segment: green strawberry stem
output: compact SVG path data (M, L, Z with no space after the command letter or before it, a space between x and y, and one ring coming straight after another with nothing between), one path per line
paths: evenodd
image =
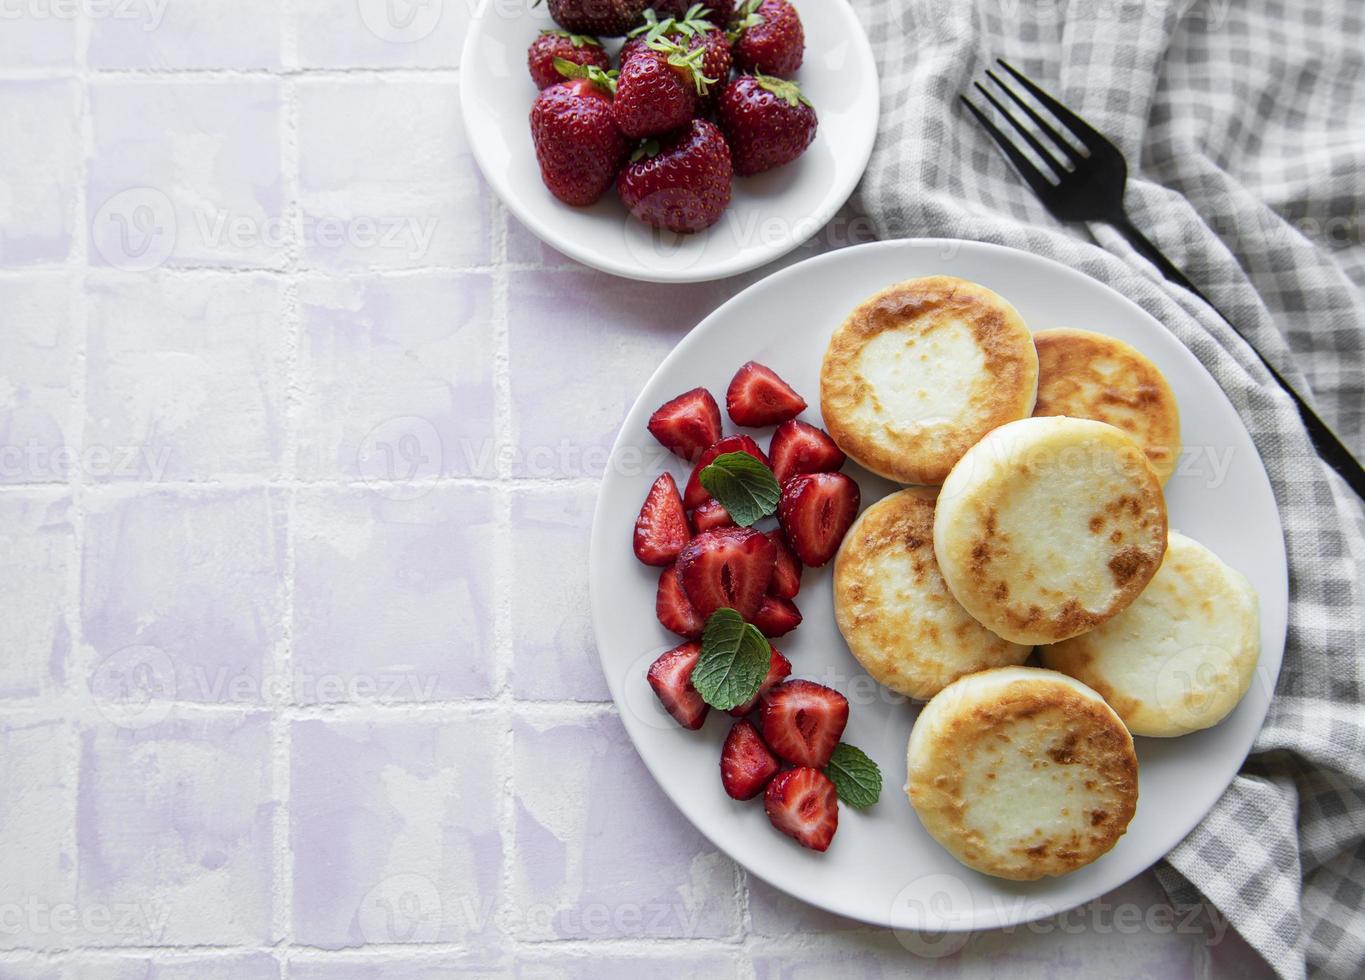
M705 95L711 85L716 83L718 79L706 77L703 71L702 62L706 52L704 48L697 48L690 51L686 48L665 38L650 36L645 42L648 47L667 56L667 61L670 65L684 70L689 74L698 95Z
M655 139L651 138L646 140L639 145L632 154L630 158L630 162L636 162L646 156L653 157L657 155L661 149L659 142Z
M802 92L796 82L755 72L754 76L760 86L778 97L786 101L789 106L795 108L799 103L811 107L812 105Z
M674 28L675 20L671 16L660 21L652 7L643 11L644 22L627 33L627 38L633 38L645 33L650 38L664 36Z
M570 79L586 79L605 90L614 96L616 92L616 77L618 73L615 69L607 73L595 66L584 66L560 57L555 57L552 62L556 70L563 76Z
M736 10L736 18L727 34L727 39L733 44L748 29L764 24L765 19L757 13L762 0L747 0Z

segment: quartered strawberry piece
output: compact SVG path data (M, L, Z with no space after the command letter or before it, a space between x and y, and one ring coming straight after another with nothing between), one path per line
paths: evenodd
M797 627L802 620L801 612L791 600L777 597L770 594L765 596L752 621L765 636L772 638L784 635Z
M780 770L779 762L764 743L756 728L746 719L735 723L725 740L720 761L721 779L727 794L735 800L749 800L760 794L773 776Z
M647 680L665 709L683 727L694 730L701 727L709 710L708 706L691 683L691 677L700 656L701 646L700 642L687 642L666 652L654 661L647 672Z
M773 471L779 485L797 474L840 470L846 460L846 456L827 433L813 425L797 420L790 420L777 427L770 443L769 454Z
M735 522L725 507L712 497L692 511L691 518L692 527L696 533L721 527L735 526Z
M742 366L731 381L726 394L727 412L737 425L752 426L774 425L792 419L807 407L806 401L771 369L751 360Z
M683 590L703 623L719 608L733 608L746 620L751 619L761 606L772 574L775 552L772 542L762 533L748 528L723 528L700 533L678 554L677 565Z
M761 713L763 735L769 746L784 760L795 765L823 768L827 764L847 724L849 709L848 700L837 691L808 680L796 679L787 681L772 689L763 699Z
M800 589L803 566L787 544L784 534L780 529L768 532L767 536L773 541L775 548L775 557L774 570L769 586L769 594L778 598L791 599L797 595Z
M748 701L730 710L729 714L736 717L743 717L748 714L754 709L765 694L783 681L791 674L792 664L782 653L770 645L771 654L769 671L762 682L756 695Z
M766 466L770 465L767 457L753 439L746 435L733 435L718 440L703 452L698 459L691 473L683 495L684 505L687 509L694 509L702 505L711 496L700 481L700 472L719 456L727 453L742 452L749 454Z
M828 848L837 829L838 821L837 791L832 781L817 768L799 767L779 773L768 782L764 800L765 811L774 827L807 848L823 852Z
M659 581L656 597L656 617L665 628L678 635L690 639L700 638L706 624L691 604L683 590L676 564L663 569Z
M860 502L860 491L856 482L843 473L821 472L797 475L783 483L778 512L779 522L793 551L804 565L817 567L825 564L835 556L846 533L856 518Z
M704 388L698 387L679 395L663 405L652 414L648 423L648 431L666 448L689 462L693 462L705 451L722 438L722 422L719 407L713 396Z
M672 564L692 535L674 477L664 472L652 485L636 520L633 537L633 547L636 557L646 565L660 566Z

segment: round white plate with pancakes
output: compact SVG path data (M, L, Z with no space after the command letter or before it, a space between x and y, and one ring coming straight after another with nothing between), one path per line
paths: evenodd
M460 97L468 142L486 180L510 211L540 239L580 262L622 277L657 282L698 282L728 277L759 267L789 252L823 227L849 197L866 168L877 132L879 83L869 41L847 0L794 0L805 30L806 48L796 79L819 115L816 140L797 161L763 174L733 180L731 204L716 226L690 236L655 231L629 215L612 188L592 207L573 208L555 199L542 183L527 121L537 93L526 66L526 50L540 29L554 26L546 6L483 0L471 21L462 55ZM614 60L620 39L603 39Z
M595 515L590 557L592 616L605 675L635 747L666 794L712 842L757 876L816 907L895 929L956 932L1005 926L1057 914L1108 892L1157 862L1199 822L1233 779L1261 726L1280 670L1287 620L1287 569L1278 512L1263 464L1228 398L1191 353L1150 315L1105 285L1055 262L1001 246L942 240L910 240L858 246L819 256L772 275L733 298L693 330L658 368L627 417L606 471ZM771 828L759 801L735 802L723 792L718 769L721 745L732 719L714 710L700 731L685 731L661 710L644 677L653 658L680 642L654 618L657 571L638 562L629 547L634 520L653 480L665 468L685 480L687 466L662 450L645 429L650 412L669 399L700 384L721 398L735 369L752 358L771 367L812 404L800 417L820 426L818 376L829 336L856 304L894 282L928 275L952 275L983 284L1013 303L1031 330L1068 326L1105 333L1127 342L1151 359L1168 379L1180 405L1184 451L1165 489L1170 527L1192 536L1250 579L1260 598L1261 654L1250 690L1228 717L1212 728L1173 739L1138 738L1139 796L1135 817L1116 846L1091 864L1064 876L1022 883L989 877L962 866L928 835L904 795L907 741L921 706L877 685L850 654L835 624L831 592L832 565L805 571L797 600L805 621L775 644L793 663L793 675L826 684L848 696L851 714L843 739L865 750L878 764L885 780L880 802L865 812L841 805L839 829L827 853L808 851ZM844 470L861 485L863 509L898 487L849 463ZM917 950L930 941L915 930L904 940ZM753 434L766 447L767 430Z

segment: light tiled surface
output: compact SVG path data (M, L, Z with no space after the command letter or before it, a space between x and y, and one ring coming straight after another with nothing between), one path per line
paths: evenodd
M597 482L621 418L647 375L690 326L760 273L713 285L650 288L591 272L537 241L503 211L477 175L458 116L458 59L471 3L431 0L390 22L386 0L139 0L130 4L10 4L0 28L0 551L0 979L427 980L450 976L554 978L900 976L931 967L962 977L1241 976L1261 968L1239 940L1173 924L1149 876L1064 919L933 948L821 913L750 879L675 812L626 742L596 662L586 604L586 546ZM790 260L860 239L864 227L842 216Z

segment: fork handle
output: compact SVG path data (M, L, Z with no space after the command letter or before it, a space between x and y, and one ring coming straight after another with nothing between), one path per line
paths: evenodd
M1276 382L1293 399L1312 442L1319 454L1347 483L1361 499L1365 501L1365 470L1332 430L1306 401L1282 376L1239 329L1175 266L1158 249L1125 215L1120 215L1110 222L1128 240L1131 245L1158 268L1167 279L1184 288L1199 298L1221 317L1245 340Z

